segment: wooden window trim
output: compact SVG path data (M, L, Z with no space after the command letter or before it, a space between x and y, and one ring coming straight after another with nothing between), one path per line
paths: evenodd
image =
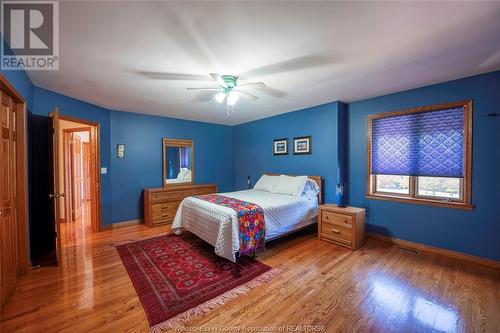
M435 206L470 210L474 208L471 202L472 179L472 100L466 100L464 101L434 105L370 115L367 118L367 127L366 131L367 141L366 170L366 192L365 197L369 199L373 199ZM371 156L372 138L372 124L373 120L383 118L418 113L434 111L462 106L464 110L464 155L463 172L464 176L461 181L461 185L462 196L461 200L437 198L432 198L425 196L418 196L416 187L417 183L416 177L410 176L410 195L403 195L395 193L376 192L376 175L372 174Z

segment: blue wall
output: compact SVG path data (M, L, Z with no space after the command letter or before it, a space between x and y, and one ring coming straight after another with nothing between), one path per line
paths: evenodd
M500 260L500 147L500 118L486 117L487 113L500 112L500 71L486 74L356 102L349 104L349 179L348 183L349 203L354 206L366 207L367 211L367 229L398 238L465 253ZM472 203L477 207L471 211L447 208L365 199L366 151L366 118L370 114L434 104L458 101L473 98L473 158Z
M337 115L339 103L335 102L327 104L263 119L240 125L235 127L234 138L235 159L234 163L235 177L234 182L236 190L246 188L247 176L251 175L253 185L264 172L294 174L320 175L324 178L325 194L325 200L333 202L337 172ZM293 155L293 137L312 135L312 155ZM289 155L273 156L273 139L288 138Z
M28 110L32 110L33 102L33 85L31 81L24 70L14 71L12 70L4 71L2 69L1 74L5 76L10 83L14 86L18 93L22 95L26 102ZM6 42L0 33L0 38L4 48L7 54L13 54L9 46Z
M35 86L33 94L33 102L34 106L33 113L37 115L46 116L57 106L61 114L96 122L100 123L100 161L102 167L108 167L108 174L101 175L101 205L102 223L107 224L112 221L111 210L112 205L111 198L111 178L109 174L110 158L111 154L110 139L111 141L110 116L111 111L101 107L57 93ZM33 163L46 163L46 161L33 161Z
M162 187L162 137L194 140L195 183L214 183L218 185L219 191L230 191L233 187L233 128L229 126L211 124L147 115L117 111L111 111L111 145L112 149L111 166L112 200L112 223L116 222L136 219L142 216L142 189L150 187ZM116 158L116 144L125 144L125 159Z

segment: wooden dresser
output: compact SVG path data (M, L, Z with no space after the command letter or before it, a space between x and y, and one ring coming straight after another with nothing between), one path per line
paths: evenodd
M361 208L351 207L346 207L342 208L332 204L324 204L319 206L318 229L318 238L333 243L356 250L362 246L365 238L365 210Z
M144 189L144 219L145 225L151 227L168 224L172 223L176 213L177 209L184 198L191 196L214 193L218 192L215 184L191 185L180 185L161 188Z

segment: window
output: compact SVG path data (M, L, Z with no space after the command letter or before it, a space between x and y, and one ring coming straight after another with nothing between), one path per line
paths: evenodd
M428 177L417 177L417 196L439 198L457 199L461 199L462 195L461 186L461 178Z
M399 201L459 208L471 209L471 148L472 128L471 123L472 101L430 106L368 116L367 173L367 198Z
M376 178L376 192L380 192L397 194L404 195L409 195L409 176L393 175L378 175Z

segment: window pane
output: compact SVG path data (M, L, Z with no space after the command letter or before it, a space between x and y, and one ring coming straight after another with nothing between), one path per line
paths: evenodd
M461 178L453 178L431 177L418 177L418 182L417 195L424 196L437 197L457 199L461 198Z
M409 176L391 175L376 175L376 191L379 192L393 193L400 194L404 194L409 195Z

